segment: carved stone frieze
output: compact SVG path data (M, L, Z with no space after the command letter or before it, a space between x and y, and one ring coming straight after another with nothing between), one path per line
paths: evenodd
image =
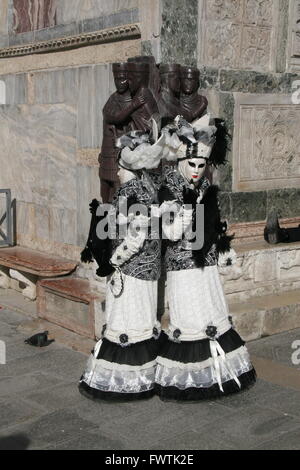
M276 189L294 187L299 187L300 179L300 137L299 133L300 105L292 104L291 97L279 95L248 95L236 94L234 147L233 184L234 190L241 191L253 191L269 189Z
M122 26L101 30L96 32L64 37L62 38L44 41L28 44L24 46L16 46L0 49L0 58L4 58L27 55L37 53L51 52L68 49L71 49L94 44L110 43L127 39L141 38L141 34L139 24L130 24Z
M200 54L200 62L210 66L262 70L274 70L275 58L277 23L277 0L200 0L199 48Z

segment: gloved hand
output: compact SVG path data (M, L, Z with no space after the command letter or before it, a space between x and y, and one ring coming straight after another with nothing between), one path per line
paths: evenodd
M237 259L237 255L234 249L231 248L228 252L222 253L219 254L218 265L218 266L222 267L234 265L236 263Z

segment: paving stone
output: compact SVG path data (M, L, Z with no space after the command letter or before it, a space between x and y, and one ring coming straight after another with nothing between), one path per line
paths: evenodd
M248 343L248 349L251 354L261 357L273 360L287 365L291 367L294 367L292 363L292 354L296 350L292 348L293 341L300 340L300 329L296 329L294 330L275 335L269 337L254 341Z
M29 374L21 375L14 377L0 375L0 398L9 397L15 395L25 397L26 394L44 390L46 389L46 393L51 394L54 386L64 383L63 380L51 375L40 372L37 372ZM43 401L39 403L37 400L37 403L43 405ZM0 373L2 369L0 365Z
M40 407L36 407L27 403L19 399L9 400L0 399L0 431L7 427L19 425L36 417L42 413Z
M273 438L279 437L285 433L299 428L300 420L291 416L255 405L247 405L243 410L234 413L225 419L221 419L214 422L209 426L209 431L210 435L224 443L236 449L249 449L259 445ZM204 428L206 433L207 428Z
M10 361L5 365L0 367L5 375L17 376L35 371L47 371L48 373L55 374L60 378L65 380L72 379L78 381L81 376L87 360L86 356L76 352L63 348L51 351L47 350L34 355L29 358L23 358L16 360Z
M93 430L95 426L86 420L79 418L76 412L71 412L68 410L61 410L38 417L35 421L28 422L25 426L18 426L17 428L11 429L11 434L20 433L25 434L30 441L30 448L43 448L56 444L56 445L71 439L79 438L83 438L86 432Z
M162 441L158 441L150 450L216 450L233 450L233 448L228 445L224 445L224 443L220 441L214 439L209 432L201 432L189 431L191 432L186 432L173 437ZM196 463L196 460L193 461Z
M299 450L300 446L300 428L288 433L282 434L279 438L269 441L259 445L252 450Z
M222 417L226 419L232 414L232 410L227 409L217 402L206 402L182 405L175 403L162 402L162 406L157 406L158 397L150 400L147 409L143 408L143 402L139 403L140 412L129 415L122 419L115 420L113 418L101 424L101 431L105 432L109 435L113 435L119 439L124 435L127 443L126 448L133 449L143 449L147 446L152 446L159 441L179 434L183 429L193 431L201 428L205 424L210 423ZM145 434L148 440L145 443Z
M83 435L78 436L74 439L62 442L46 448L48 450L115 450L113 451L125 449L124 444L121 440L117 440L112 437L108 437L99 432L99 435L93 434L88 432Z
M45 407L49 411L61 410L67 407L76 406L77 410L85 398L79 393L77 381L74 382L67 384L60 385L55 387L51 386L50 388L41 387L45 389L42 391L32 393L33 389L29 394L24 394L24 398L35 404Z

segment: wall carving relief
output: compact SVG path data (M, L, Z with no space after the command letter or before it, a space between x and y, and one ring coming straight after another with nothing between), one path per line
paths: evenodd
M234 149L233 180L234 190L241 191L261 190L294 187L299 187L300 181L300 138L299 133L300 105L291 104L291 98L287 96L273 95L248 95L236 94Z
M277 26L277 16L278 0L200 0L199 5L200 10L199 41L200 62L210 66L262 70L274 70L275 45Z

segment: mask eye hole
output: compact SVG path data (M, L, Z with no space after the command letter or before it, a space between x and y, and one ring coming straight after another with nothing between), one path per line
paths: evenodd
M191 162L188 162L189 166L193 167L194 169L196 167L195 163Z
M203 164L198 165L198 168L204 168L205 166L204 162Z

